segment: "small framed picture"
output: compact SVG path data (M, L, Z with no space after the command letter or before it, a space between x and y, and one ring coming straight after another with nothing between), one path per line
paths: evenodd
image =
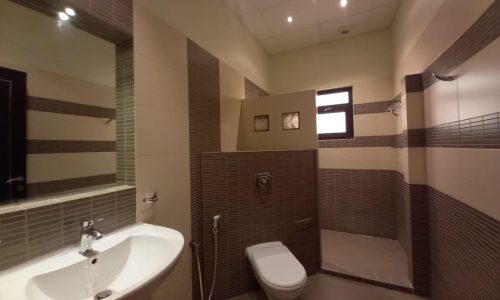
M254 116L254 131L256 132L269 131L269 115L257 115L259 116Z
M292 112L288 113L282 113L283 130L295 130L300 129L300 116L299 112Z

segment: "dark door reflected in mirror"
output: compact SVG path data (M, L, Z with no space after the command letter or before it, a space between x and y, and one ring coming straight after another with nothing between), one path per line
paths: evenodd
M4 202L9 200L26 198L26 97L26 73L0 67L0 202Z

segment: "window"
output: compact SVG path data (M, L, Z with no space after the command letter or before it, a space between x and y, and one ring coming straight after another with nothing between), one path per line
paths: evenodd
M349 138L353 138L353 114L352 87L344 87L346 88L341 88L318 91L316 99L317 113L317 131L319 140Z

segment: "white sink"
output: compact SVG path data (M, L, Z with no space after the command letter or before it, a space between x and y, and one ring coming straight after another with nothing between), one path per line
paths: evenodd
M0 273L0 299L33 300L43 299L66 300L92 300L99 292L110 291L110 296L104 299L124 299L153 284L157 279L161 279L173 266L179 257L184 244L183 236L177 231L168 228L146 224L136 224L111 234L93 243L94 255L87 257L80 255L76 247L64 250L53 255L40 258Z

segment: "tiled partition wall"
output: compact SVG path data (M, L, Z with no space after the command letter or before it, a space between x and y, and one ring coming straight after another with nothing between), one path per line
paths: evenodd
M203 209L201 161L203 152L220 152L222 147L221 138L224 142L224 150L235 150L237 137L233 136L238 128L227 129L228 127L237 125L236 114L239 119L239 107L236 100L247 95L253 95L265 92L249 80L220 61L215 57L192 41L188 39L187 48L189 107L189 137L190 171L191 209L191 227L192 241L201 242L200 255L203 261L204 253L203 230L211 225L203 221L205 214ZM192 277L193 299L200 299L197 267L193 259L192 270ZM209 279L205 278L205 287L208 286Z
M409 233L411 240L408 246L413 262L411 270L415 291L421 294L431 294L433 299L496 299L500 297L499 278L499 251L500 219L498 201L500 172L498 166L500 159L500 129L498 119L500 110L498 78L499 70L500 1L494 1L486 11L471 27L421 74L406 76L403 82L403 126L405 130L401 139L404 151L402 157L405 162L403 168L404 178L402 187L410 218ZM432 77L431 73L456 76L450 81L439 81Z
M211 225L213 216L219 214L223 217L219 220L218 250L219 258L215 299L222 299L259 289L249 262L245 255L245 248L254 244L278 240L284 243L305 267L310 276L319 270L319 235L317 223L316 183L316 150L298 150L296 151L272 151L217 153L203 153L202 158L203 228L204 258L203 262L206 287L212 281L214 244ZM270 193L258 196L255 191L255 173L270 172L272 177L272 189ZM303 223L297 222L310 217L312 221Z
M500 71L500 1L494 1L485 13L440 57L423 73L424 103L424 124L426 135L426 159L428 192L432 291L432 299L500 299L500 288L498 284L500 276L499 238L500 234L500 208L499 203L500 187L498 183L500 179L500 125L499 121L500 103L499 99L500 91L499 83ZM430 73L458 75L455 80L447 82L432 80Z
M80 239L80 231L81 221L85 219L102 220L95 223L95 227L105 234L128 225L135 224L135 188L125 187L119 187L97 192L83 193L76 196L57 197L37 202L28 202L22 205L0 208L0 270L14 266L28 260L61 248L74 246L75 253Z
M220 151L221 147L220 124L220 106L219 73L219 63L218 59L190 40L188 40L187 50L188 66L189 113L189 134L190 156L191 210L192 239L198 242L202 242L203 219L202 198L201 153L212 151ZM193 280L193 299L199 299L199 287L197 279L197 272L195 260L193 260L192 268ZM205 248L203 243L200 250L202 254Z

